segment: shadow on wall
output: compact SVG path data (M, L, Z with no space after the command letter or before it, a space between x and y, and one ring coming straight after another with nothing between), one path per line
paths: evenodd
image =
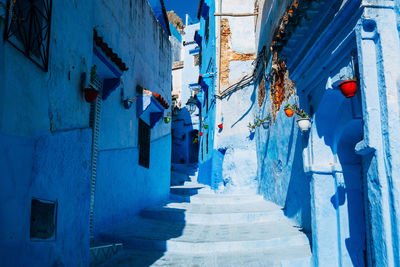
M354 148L358 142L362 140L363 134L362 123L362 119L354 119L349 122L344 130L339 142L337 150L338 157L343 170L344 185L339 186L337 189L337 193L338 205L343 205L347 198L347 205L349 232L348 236L345 236L345 242L347 251L351 259L353 266L360 267L365 266L364 257L364 251L366 250L365 239L365 226L363 192L362 161L360 156L355 154Z
M286 217L292 218L298 215L301 217L296 220L301 222L301 226L309 239L311 244L311 207L310 180L304 172L302 151L303 153L303 145L308 139L308 134L304 134L298 133L295 144L294 150L294 157L292 161L292 168L287 193L284 210ZM287 159L289 160L294 138L290 138L290 142ZM292 136L295 130L292 127Z

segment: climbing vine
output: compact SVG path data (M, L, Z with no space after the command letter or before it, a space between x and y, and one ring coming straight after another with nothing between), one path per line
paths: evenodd
M287 39L287 28L289 24L293 25L293 21L295 20L295 12L299 7L298 0L294 0L288 8L280 20L279 25L275 31L272 43L270 49L272 52L272 61L270 75L270 88L271 108L271 112L273 120L275 121L277 112L279 111L284 101L288 101L291 96L296 94L296 89L295 84L289 77L289 72L287 68L286 62L279 56L279 52Z
M266 91L264 79L261 79L258 86L258 103L259 107L262 107L266 94Z

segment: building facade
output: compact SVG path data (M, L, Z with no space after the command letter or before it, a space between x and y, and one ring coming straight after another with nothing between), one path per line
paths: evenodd
M399 154L397 150L399 121L398 72L400 62L399 23L399 3L395 1L262 1L213 1L201 0L199 7L200 29L195 38L201 47L201 63L199 81L203 93L200 131L205 132L200 139L199 166L199 181L221 192L258 192L266 199L283 206L286 216L292 219L310 236L314 266L399 266L400 256L398 177Z
M199 143L198 139L199 135L199 118L201 111L201 107L197 104L200 96L197 83L199 72L199 54L200 50L198 45L194 40L195 32L199 30L199 23L192 24L188 24L189 18L187 17L184 32L181 38L181 43L182 47L181 52L181 61L174 62L173 67L173 91L172 95L174 103L172 125L173 130L172 141L172 161L177 168L176 164L196 164L198 160ZM192 101L192 106L189 105Z
M35 1L5 1L5 23L0 26L4 39L0 43L0 171L1 175L0 214L1 220L0 257L4 266L88 266L90 241L94 244L111 239L113 231L122 223L145 206L168 198L170 181L171 124L165 123L164 118L169 116L171 99L171 46L169 40L168 20L160 23L148 2L144 0L115 2L111 1ZM39 12L32 14L26 10L35 10Z
M399 266L399 225L398 172L398 149L394 148L398 142L399 112L398 84L399 55L398 8L395 1L257 1L258 14L256 27L258 52L257 79L258 117L270 117L269 129L258 128L256 132L260 192L268 199L284 206L286 215L299 223L312 236L313 261L315 266ZM283 109L287 103L295 105L306 112L288 118ZM299 120L306 116L310 118L311 126L309 130L301 132ZM344 85L350 82L357 88L355 95L346 93Z
M254 1L237 1L200 1L199 10L199 16L201 27L199 34L199 41L201 45L201 63L199 83L203 90L202 109L202 118L201 131L205 131L200 141L199 172L199 180L222 192L257 192L257 170L256 149L254 133L248 131L248 124L253 121L253 111L255 107L255 99L254 86L252 82L253 70L253 63L255 59L255 42L254 27L249 27L255 23L255 16L232 16L232 14L253 13L254 7Z

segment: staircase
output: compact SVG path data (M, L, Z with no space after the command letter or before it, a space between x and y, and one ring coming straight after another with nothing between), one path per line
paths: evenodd
M150 207L142 211L140 215L122 227L111 236L103 238L123 243L124 249L116 256L101 266L214 266L310 266L311 251L308 238L289 220L285 217L280 207L270 202L264 201L262 197L257 195L225 195L213 193L208 187L192 182L185 182L184 186L171 186L171 196L169 202L159 206Z

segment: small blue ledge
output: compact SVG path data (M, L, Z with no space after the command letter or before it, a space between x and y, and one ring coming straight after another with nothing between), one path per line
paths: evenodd
M156 123L162 118L164 113L164 109L161 105L152 95L148 94L144 94L142 95L138 95L137 98L137 117L140 117L147 124L152 128L153 128Z
M197 29L195 32L194 39L196 43L200 46L201 46L202 40L202 38Z

